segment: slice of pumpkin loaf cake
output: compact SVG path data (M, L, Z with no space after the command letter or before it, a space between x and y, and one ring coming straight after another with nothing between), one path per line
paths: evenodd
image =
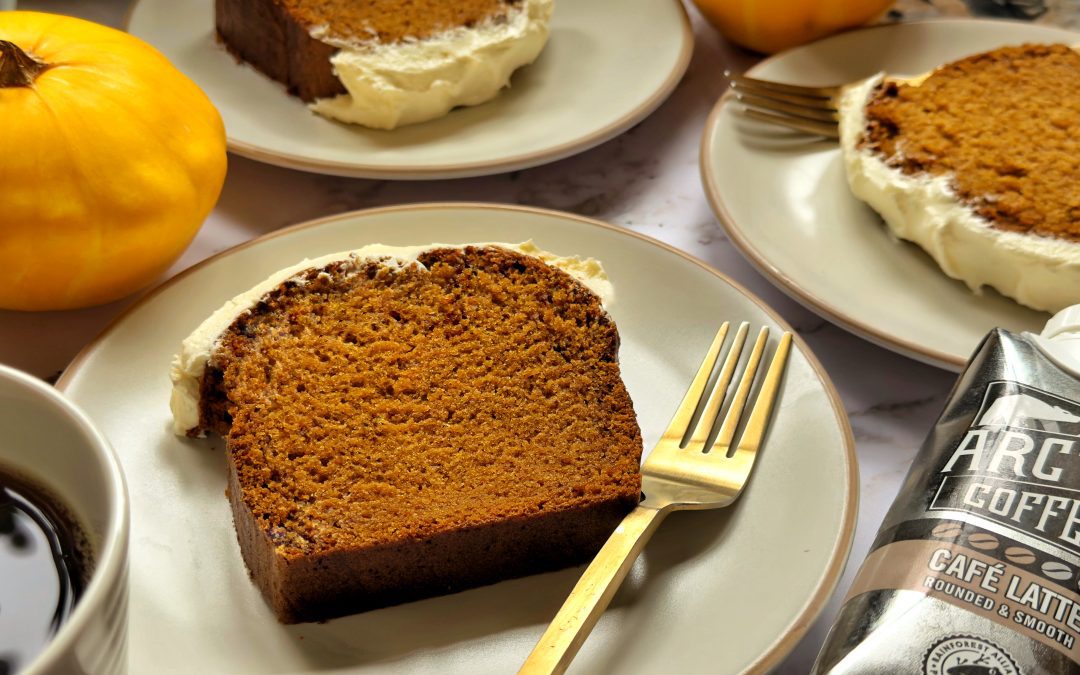
M514 71L535 61L548 39L554 0L251 0L214 0L216 33L230 52L274 80L280 81L316 113L337 120L385 130L442 117L455 107L476 105L493 99L508 85Z
M846 89L841 102L841 143L848 182L854 195L878 211L894 236L919 244L948 276L962 281L976 293L985 285L1033 309L1055 312L1080 301L1080 192L1077 188L1080 157L1080 51L1067 45L1026 44L1002 47L945 64L924 76L907 80L875 76Z
M229 459L228 492L241 551L252 577L281 622L313 621L586 562L640 497L641 435L618 365L619 334L594 289L608 284L594 261L552 258L529 245L372 247L309 261L281 272L225 305L186 340L172 367L175 431L192 437L213 431L225 438Z

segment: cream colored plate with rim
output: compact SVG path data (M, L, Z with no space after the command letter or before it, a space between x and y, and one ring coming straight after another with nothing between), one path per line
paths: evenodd
M994 327L1038 332L1050 315L1026 308L988 289L976 296L961 282L949 279L919 247L892 238L878 215L849 192L838 146L757 122L739 114L729 94L721 98L708 119L701 149L702 178L712 207L733 241L754 265L789 295L836 323L880 345L932 365L959 371L986 333ZM847 33L776 55L746 71L753 77L803 84L832 84L853 81L880 71L898 75L915 75L971 53L1024 42L1077 42L1077 33L1051 27L992 20L943 20L884 26Z
M327 672L344 673L512 673L522 663L584 568L538 575L317 624L279 625L250 581L240 555L224 490L226 469L221 440L183 440L170 433L168 366L183 337L224 301L282 267L304 258L378 242L392 245L535 240L544 250L601 258L617 292L610 310L620 330L623 372L649 448L659 439L719 324L726 319L787 328L768 307L716 271L668 246L610 225L562 213L508 206L449 204L387 208L342 215L289 228L219 255L168 281L136 305L75 359L58 384L101 428L116 448L130 484L132 510L130 672L237 673ZM574 663L573 673L731 672L766 668L780 660L806 631L836 585L850 547L856 514L857 469L851 432L836 391L804 343L797 337L770 434L746 492L735 506L721 511L674 514L660 529Z
M300 100L287 95L282 86L236 60L214 39L213 0L139 0L130 13L128 30L161 50L174 64L204 89L223 115L230 151L256 160L300 170L354 177L398 179L453 178L518 170L570 156L608 140L645 118L671 93L687 67L694 46L688 16L678 0L557 0L549 42L536 62L514 74L510 87L487 104L454 110L444 118L385 132L331 121L310 112Z

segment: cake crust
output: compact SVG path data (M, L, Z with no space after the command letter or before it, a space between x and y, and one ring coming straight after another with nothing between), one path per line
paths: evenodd
M248 63L267 76L283 84L288 92L306 102L347 93L345 87L333 72L330 59L337 52L337 48L312 37L308 28L299 23L280 0L215 0L215 23L218 40L236 59Z
M617 365L618 334L596 296L569 275L527 255L490 247L428 250L413 265L374 260L315 268L287 281L236 319L221 337L202 378L202 427L225 435L230 456L229 495L241 551L256 583L282 622L313 621L583 562L591 557L640 496L641 435Z

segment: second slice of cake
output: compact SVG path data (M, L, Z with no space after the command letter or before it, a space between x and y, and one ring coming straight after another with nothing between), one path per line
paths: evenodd
M253 579L283 622L312 621L588 561L639 498L641 438L631 401L619 374L617 329L593 290L609 287L595 262L553 258L530 247L482 246L399 249L375 247L306 262L281 272L225 305L186 340L173 365L175 431L189 436L214 431L225 437L229 456L228 491L241 550Z
M454 107L481 104L499 95L515 70L534 61L546 44L554 0L363 0L215 0L216 32L229 51L287 87L288 91L309 103L313 111L333 119L387 130L443 116Z

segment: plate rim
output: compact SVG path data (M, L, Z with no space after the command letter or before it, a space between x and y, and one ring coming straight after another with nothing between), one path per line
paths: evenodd
M211 255L160 283L126 308L76 354L53 385L65 396L81 370L120 324L145 305L183 279L232 254L274 239L333 222L399 213L418 213L443 210L481 210L532 214L572 221L642 241L674 254L723 281L754 304L781 328L791 332L794 344L805 359L820 383L830 405L842 443L843 464L848 472L837 537L832 545L827 564L820 573L817 585L797 614L789 620L790 630L779 635L746 667L745 672L764 673L779 663L807 633L834 593L842 576L853 546L860 499L860 476L853 432L839 393L825 369L796 330L765 302L737 281L697 258L667 243L648 236L601 220L553 209L514 204L467 201L441 201L424 203L384 206L348 211L299 222L238 244Z
M416 180L451 179L495 175L531 168L560 160L586 151L614 138L646 119L668 99L685 75L692 57L695 43L692 24L686 8L681 0L666 0L677 8L680 22L680 50L671 70L660 86L643 101L614 121L582 137L542 150L510 156L501 159L447 164L435 169L424 163L387 167L382 165L330 160L314 160L308 157L291 153L272 152L260 146L235 140L226 132L226 146L229 151L254 161L284 168L338 177L390 180ZM149 0L131 0L120 25L123 31L131 34L130 25L137 6ZM252 67L238 61L238 66ZM258 76L266 78L262 73L255 71ZM291 98L285 91L281 96ZM194 77L184 74L195 83Z
M767 256L752 244L729 211L721 194L709 157L709 149L716 137L719 116L735 97L730 87L719 98L707 116L699 149L699 175L708 201L716 218L744 257L776 287L801 304L818 314L860 337L904 356L950 371L959 372L967 362L968 357L954 354L893 335L887 331L873 326L842 310L826 299L801 287L799 283L768 260ZM746 70L746 74L752 76L756 70L786 56L793 51L852 34L881 30L902 30L910 26L951 23L982 24L1000 26L1004 24L1037 25L1014 20L985 18L947 18L941 17L907 22L875 25L844 32L768 56ZM1044 26L1066 32L1070 29L1054 26ZM1080 32L1072 31L1079 40Z

